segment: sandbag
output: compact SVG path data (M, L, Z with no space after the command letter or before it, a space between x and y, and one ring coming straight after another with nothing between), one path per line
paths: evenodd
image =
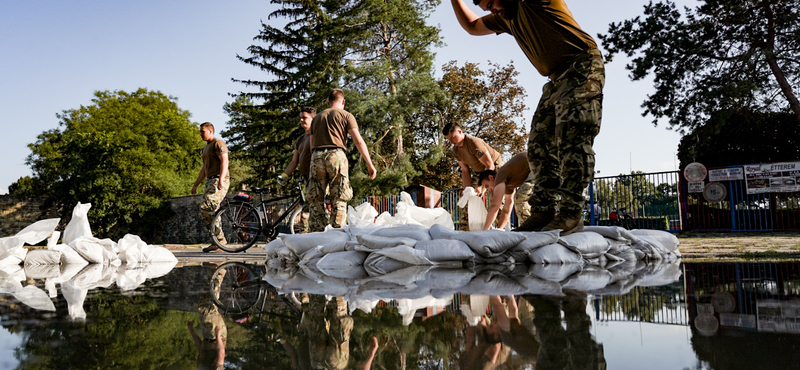
M537 249L530 253L530 260L537 264L577 264L582 265L584 262L583 258L577 253L568 249L564 246L558 243L554 243Z
M604 237L620 241L628 241L632 244L638 242L638 237L628 230L624 228L617 226L585 226L584 229L585 232L594 232L599 234Z
M416 266L429 266L435 264L426 257L424 252L407 246L402 245L396 247L377 250L369 250L357 245L356 250L358 251L371 252L371 254L381 255L384 256Z
M64 244L58 244L49 249L61 252L61 259L60 263L66 265L77 265L79 266L88 264L89 262L85 259L75 250L69 246Z
M592 232L580 232L560 237L558 243L579 254L586 259L596 258L607 252L610 247L605 238L599 234Z
M666 249L670 251L674 251L678 249L679 245L679 239L673 234L666 231L658 230L636 229L638 230L631 230L630 233L638 237L649 237L659 241Z
M25 258L25 266L34 265L59 265L61 260L61 251L42 249L37 249L28 252Z
M488 213L486 206L482 198L478 196L474 188L470 186L463 188L462 196L457 203L458 207L465 208L466 206L468 214L468 222L469 230L482 230Z
M316 264L316 268L323 273L331 277L347 279L353 279L368 276L362 267L367 256L367 253L355 251L347 251L328 254L322 257Z
M462 231L458 231L438 224L433 226L429 229L429 233L432 239L451 239L453 235L464 232Z
M386 275L393 272L413 266L407 262L399 261L387 256L375 253L370 253L366 258L363 265L364 269L369 276L379 276Z
M73 209L72 216L69 222L65 228L62 237L62 243L69 245L71 245L73 241L83 237L92 237L91 229L88 218L88 212L91 207L91 203L87 203L83 204L79 202Z
M391 248L401 245L412 247L412 249L417 242L417 240L404 237L387 237L383 236L366 234L367 235L357 235L357 240L360 244L373 250Z
M51 218L37 221L29 225L14 235L19 240L26 244L33 245L37 244L45 239L52 234L53 234L60 220L59 218Z
M395 222L405 224L417 224L429 228L435 225L441 225L447 228L454 229L454 225L451 214L441 207L431 208L425 208L416 206L411 197L407 192L400 192L401 200L396 207Z
M268 260L277 257L277 249L285 246L281 238L277 238L262 246L266 253L266 259Z
M494 257L501 255L507 250L514 247L527 238L520 233L505 232L498 230L482 230L480 231L471 231L467 233L460 233L452 236L452 239L464 241L475 253L487 258Z
M541 247L552 244L557 242L560 236L560 230L549 230L551 231L537 232L518 232L526 238L511 249L513 251L520 251L529 253Z
M428 259L434 262L459 261L463 261L473 259L475 255L471 249L467 244L460 240L434 239L435 240L423 241L418 241L414 247L416 250L423 251Z
M317 232L306 234L279 234L279 237L288 248L296 255L301 255L308 250L317 246L336 241L345 241L350 240L349 234L345 232L336 230L321 232Z
M103 245L99 244L97 239L90 236L82 236L70 242L69 246L77 252L87 261L94 264L102 264L104 260L104 249Z
M355 250L355 246L359 245L358 241L338 241L324 244L320 246L320 251L324 254L328 254L338 252L347 251L351 251Z
M426 227L419 225L401 225L397 226L380 228L371 233L371 235L387 237L404 237L414 239L419 241L422 240L431 240L431 237Z

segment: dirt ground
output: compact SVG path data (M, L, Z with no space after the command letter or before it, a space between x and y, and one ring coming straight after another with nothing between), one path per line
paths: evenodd
M800 232L787 232L781 233L775 232L773 233L686 233L677 235L680 241L679 249L684 259L746 259L767 258L771 259L800 258Z

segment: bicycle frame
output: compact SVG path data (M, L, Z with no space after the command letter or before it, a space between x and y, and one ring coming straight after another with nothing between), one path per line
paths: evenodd
M291 204L278 218L271 222L269 226L275 227L292 214L292 211L300 205L304 203L304 197L301 192L299 196L295 194L273 198L268 199L265 201L262 194L260 194L260 202L256 205L256 208L261 210L261 212L265 212L264 207L266 205L275 204L287 199L296 198Z

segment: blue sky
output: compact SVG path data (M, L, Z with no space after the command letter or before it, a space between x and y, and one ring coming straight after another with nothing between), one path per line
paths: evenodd
M230 79L268 79L262 72L235 59L237 54L244 55L258 33L261 24L276 7L265 0L212 1L208 0L176 1L27 0L0 2L0 126L6 139L0 147L0 194L4 194L11 183L32 172L24 163L30 152L27 146L41 133L58 127L57 113L90 104L94 92L100 90L133 90L142 87L176 97L180 107L191 112L193 122L209 121L223 126L228 119L221 107L232 99L227 94L247 89ZM654 128L649 117L642 117L640 105L652 88L651 82L631 82L624 68L625 58L618 56L607 68L602 129L595 142L598 176L611 176L636 170L651 172L674 170L677 165L676 152L680 136L663 125ZM445 0L429 19L429 24L439 25L446 45L435 50L437 75L441 75L440 66L451 60L477 62L485 68L488 61L504 65L513 60L520 74L519 81L528 93L525 121L528 125L546 79L538 74L509 35L474 36L467 35L457 23L449 1ZM647 0L609 2L594 0L566 0L581 28L594 36L607 31L608 24L640 15ZM693 0L678 0L678 5L695 5Z

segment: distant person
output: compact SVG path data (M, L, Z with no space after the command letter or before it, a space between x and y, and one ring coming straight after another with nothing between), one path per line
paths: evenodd
M510 220L510 214L512 209L516 210L517 220L521 223L530 216L530 206L527 202L533 187L533 181L527 159L527 152L523 152L513 156L510 160L497 170L485 170L479 174L479 182L482 187L493 191L494 195L491 201L483 230L489 230L497 218L497 228L503 229Z
M307 193L307 197L310 214L310 227L312 232L324 231L325 226L329 224L336 228L343 227L346 221L347 202L352 199L353 193L349 179L349 163L345 152L348 133L352 138L357 149L366 163L370 179L374 179L377 172L371 160L367 146L360 134L355 117L350 113L344 110L345 103L344 92L340 89L333 89L329 95L327 103L329 107L314 117L310 130L312 152ZM326 217L325 199L326 187L329 187L331 209L330 218Z
M494 170L504 163L500 154L479 138L465 134L459 124L452 122L448 122L443 128L442 132L445 137L452 145L452 152L461 170L462 187L465 188L470 186L480 191L477 174L486 170ZM467 231L468 227L467 208L459 209L459 229ZM471 175L473 171L477 176Z
M283 186L287 183L288 179L296 169L299 170L302 181L308 181L311 158L311 145L310 141L311 137L310 131L311 123L316 115L316 108L306 106L301 109L300 116L300 127L304 130L304 134L296 140L293 153L292 159L286 169L277 179L278 183ZM294 233L304 233L308 231L309 227L309 217L308 206L304 206L301 216L300 228Z
M227 243L220 224L212 225L213 216L228 192L230 184L228 147L223 140L214 137L215 128L209 121L200 125L200 137L207 142L202 151L202 166L191 190L191 194L196 194L199 184L205 181L203 197L200 207L200 214L208 230L216 235L218 241L223 245ZM211 252L219 249L216 245L212 244L204 248L202 252Z
M583 191L594 178L595 153L592 148L595 136L599 133L602 113L602 91L605 79L603 61L594 39L580 28L563 0L542 1L474 0L475 5L493 14L480 17L469 8L463 0L451 0L458 22L471 35L483 35L507 33L513 36L522 50L539 73L550 80L545 86L533 118L528 143L528 158L535 185L529 200L533 214L518 229L524 231L562 229L562 236L583 229L582 211L584 207Z

